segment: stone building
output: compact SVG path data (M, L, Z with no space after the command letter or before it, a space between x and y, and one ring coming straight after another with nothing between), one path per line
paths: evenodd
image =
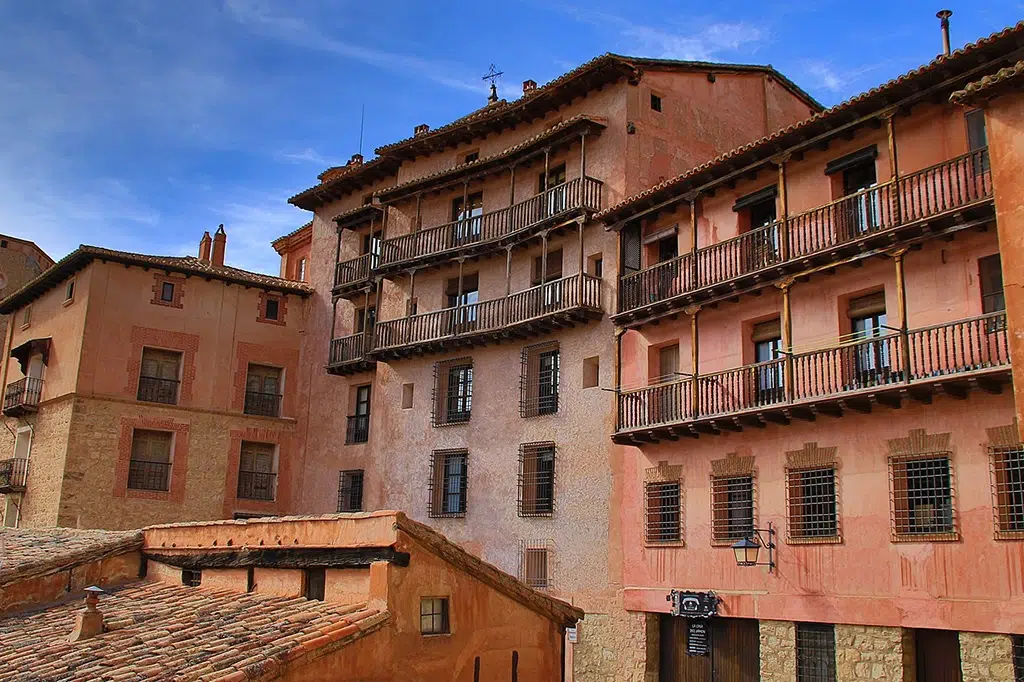
M957 50L859 96L657 185L597 215L619 234L618 307L613 315L621 360L614 441L622 446L613 498L621 501L625 609L647 618L647 636L639 641L651 680L1010 682L1024 677L1024 450L1014 407L1014 382L1022 363L1021 234L1022 103L1019 54L1024 46L1024 22Z
M372 161L357 155L345 166L326 170L319 184L290 199L294 205L313 211L311 253L313 294L303 349L302 394L310 400L298 513L399 507L533 587L570 600L588 616L568 650L578 679L634 679L644 664L632 642L643 636L644 620L623 612L621 594L622 551L612 477L622 450L608 439L613 426L614 328L606 317L615 307L616 236L591 219L592 214L659 180L819 111L818 103L770 67L657 60L604 55L542 86L526 80L520 99L490 103L439 129L417 126L412 137L377 149Z
M584 616L578 608L532 590L398 511L157 526L138 531L0 529L0 548L5 548L0 578L0 677L9 681L167 679L212 682L358 680L390 681L436 679L466 682L485 680L558 680L562 673L563 632Z
M291 507L291 481L298 475L296 422L300 332L304 323L304 303L311 290L303 284L225 266L226 233L221 226L214 237L204 234L198 257L147 256L84 245L7 296L0 305L0 313L13 317L1 382L6 388L2 410L17 438L0 463L0 488L4 525L130 528L146 523L229 518L235 514L280 514Z

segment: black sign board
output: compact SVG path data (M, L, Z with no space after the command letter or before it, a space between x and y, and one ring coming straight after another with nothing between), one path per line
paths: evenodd
M709 643L708 630L709 624L707 620L699 619L691 619L688 621L687 638L687 655L692 656L705 656L709 655Z
M717 615L718 599L714 592L693 592L672 590L666 599L672 603L671 610L672 615L693 618L708 618Z

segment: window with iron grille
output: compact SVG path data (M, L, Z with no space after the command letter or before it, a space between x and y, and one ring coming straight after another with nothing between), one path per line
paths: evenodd
M256 500L271 501L275 499L276 485L276 445L272 443L265 443L246 441L242 441L240 451L237 494L239 498Z
M529 587L539 590L545 590L551 588L551 551L550 542L546 540L521 540L519 546L519 579Z
M183 353L147 347L143 348L137 394L137 400L175 405L178 401L179 376L182 354Z
M559 398L560 352L558 342L549 342L523 348L521 356L521 383L520 415L524 418L556 413L558 410Z
M432 426L444 426L465 423L470 421L472 402L473 365L471 357L456 359L435 363L434 392Z
M420 618L421 634L427 635L440 634L446 634L450 632L449 615L449 599L445 597L423 597L421 601Z
M244 410L245 414L276 417L280 415L281 397L281 384L282 372L281 368L252 364L248 364Z
M521 443L519 450L519 483L518 512L520 517L549 516L553 515L554 499L555 461L556 446L554 442Z
M682 488L680 480L645 480L645 539L647 544L677 544L683 542L682 529Z
M835 466L810 468L787 469L786 488L789 516L787 528L788 539L792 542L839 539L839 528L837 506L837 479Z
M891 508L894 540L915 540L954 539L957 531L953 494L951 462L948 453L935 453L918 456L908 457L889 457Z
M734 476L712 476L711 486L712 504L712 543L730 544L744 538L749 538L753 535L754 521L754 478L752 474Z
M1005 539L1024 537L1024 444L1013 447L990 449L994 503L994 514L996 537Z
M435 450L432 455L428 513L430 517L465 517L467 505L468 463L468 451L463 449L457 450Z
M836 660L834 626L829 624L796 623L797 682L836 682Z
M1016 635L1012 637L1012 651L1014 674L1014 678L1015 682L1024 682L1024 636Z
M202 572L201 570L189 569L182 569L181 574L181 580L183 585L190 587L197 587L201 585Z
M363 511L363 492L364 470L346 470L339 473L338 512L358 512Z
M136 490L169 491L173 436L171 432L135 429L132 435L132 443L127 488Z

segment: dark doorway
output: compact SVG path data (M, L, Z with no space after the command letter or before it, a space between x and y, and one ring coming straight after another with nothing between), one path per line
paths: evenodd
M759 682L759 629L757 620L713 618L708 620L666 616L661 616L660 627L660 682ZM690 621L695 621L699 630L703 624L703 635L707 637L707 655L689 655L689 634L694 626Z
M916 667L916 682L962 682L959 637L958 632L941 630L915 630Z

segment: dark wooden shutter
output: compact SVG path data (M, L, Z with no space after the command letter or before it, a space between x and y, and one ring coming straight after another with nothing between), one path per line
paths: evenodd
M641 226L639 221L633 221L625 225L622 229L622 270L624 274L630 272L641 270Z
M856 298L850 300L848 306L848 317L853 318L859 318L881 313L885 313L886 309L885 300L885 295L884 290Z
M941 630L916 630L915 637L917 679L926 682L962 682L959 638L957 631Z
M777 317L776 319L766 321L754 325L752 331L751 341L757 343L757 342L768 341L781 338L781 325L780 321Z

